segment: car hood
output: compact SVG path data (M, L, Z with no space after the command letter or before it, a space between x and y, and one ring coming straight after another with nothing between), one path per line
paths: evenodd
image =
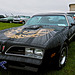
M14 20L23 20L27 18L25 18L14 18Z
M0 31L0 40L6 40L6 42L9 42L18 44L22 44L32 46L44 47L44 44L46 47L46 44L50 39L54 37L57 32L58 31L53 30L55 29L45 28L37 27L33 27L27 28L29 27L20 26L22 27L12 28Z
M14 18L14 20L20 20L20 18Z

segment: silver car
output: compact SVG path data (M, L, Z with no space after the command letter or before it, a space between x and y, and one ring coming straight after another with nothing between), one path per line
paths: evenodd
M30 16L15 16L13 20L13 23L20 23L24 24L29 20Z

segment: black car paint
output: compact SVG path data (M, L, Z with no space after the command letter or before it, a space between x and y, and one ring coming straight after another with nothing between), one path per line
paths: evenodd
M0 31L0 53L1 51L0 58L1 60L5 60L9 62L11 62L9 61L13 62L15 61L20 63L31 64L33 66L37 66L35 67L42 65L43 63L45 64L49 63L47 62L51 60L54 59L50 57L52 53L54 53L55 51L56 55L57 56L64 44L65 41L67 43L71 40L69 40L74 33L75 35L75 25L72 26L68 26L64 27L59 31L52 31L47 34L44 35L39 37L33 37L19 38L15 37L17 38L8 37L3 33L7 32L8 33L7 31L11 32L12 29L14 29L14 35L15 34L17 34L15 31L16 30L19 28L22 30L24 30L28 32L32 31L32 29L35 33L36 30L39 31L42 29L46 29L45 28L48 29L49 27L47 28L47 26L37 27L38 26L34 27L34 26L30 28L29 28L25 26L18 27L16 28L11 28ZM38 59L25 57L10 55L6 55L5 53L8 48L12 46L21 46L32 47L37 48L44 49L44 53L45 51L43 59ZM2 46L5 46L5 50L3 52L2 50ZM19 35L24 33L20 32L19 31Z

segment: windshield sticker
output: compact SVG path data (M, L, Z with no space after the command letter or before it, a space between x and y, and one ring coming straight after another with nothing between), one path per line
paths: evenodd
M29 30L31 31L25 30L20 31L16 30L11 30L11 32L9 31L5 32L4 35L10 38L23 38L32 37L36 37L43 36L49 33L50 32L54 31L54 29L42 29L38 30Z
M58 24L58 26L66 26L66 24Z

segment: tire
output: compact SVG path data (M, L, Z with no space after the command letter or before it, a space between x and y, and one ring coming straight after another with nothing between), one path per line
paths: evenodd
M9 23L12 23L12 21L9 21Z
M23 21L22 24L25 24L25 21Z
M62 69L65 65L67 60L68 52L68 47L67 43L64 43L63 47L62 47L57 59L57 68L58 70Z

